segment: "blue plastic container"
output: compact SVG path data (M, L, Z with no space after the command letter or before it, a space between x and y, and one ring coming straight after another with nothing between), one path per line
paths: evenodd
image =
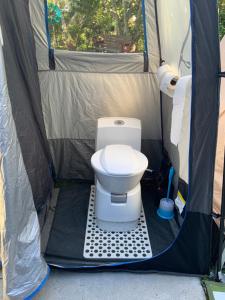
M163 198L162 200L161 198L159 209L158 207L157 213L161 218L166 219L168 220L173 219L174 215L174 201L171 199Z
M169 220L173 218L174 216L174 202L173 200L169 198L170 194L171 186L172 182L175 172L174 168L172 167L171 167L169 175L168 189L167 194L167 198L162 198L160 201L160 205L157 211L157 213L161 218Z

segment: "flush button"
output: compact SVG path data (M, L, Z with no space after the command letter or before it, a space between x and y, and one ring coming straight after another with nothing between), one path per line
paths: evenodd
M122 120L117 120L113 122L115 123L113 124L120 126L125 125L125 122Z

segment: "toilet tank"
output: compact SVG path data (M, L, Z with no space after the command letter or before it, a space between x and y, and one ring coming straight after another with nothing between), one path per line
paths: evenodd
M133 118L110 117L108 118L102 118L98 119L97 126L96 147L96 151L101 149L108 145L115 144L120 144L129 145L137 151L141 151L141 121L137 119Z

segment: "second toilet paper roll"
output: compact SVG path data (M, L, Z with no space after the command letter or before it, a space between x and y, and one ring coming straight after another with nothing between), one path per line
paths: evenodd
M173 99L172 123L171 126L171 142L175 145L177 146L180 141L183 122L184 109L185 103L186 100L190 101L191 93L192 76L188 76L184 76L182 77L178 80Z

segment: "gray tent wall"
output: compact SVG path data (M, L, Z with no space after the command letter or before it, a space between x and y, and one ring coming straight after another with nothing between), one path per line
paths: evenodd
M48 268L40 253L40 231L37 213L46 203L52 188L51 161L47 144L41 108L40 93L38 82L34 40L30 21L28 1L12 1L2 0L0 14L1 39L0 46L0 106L1 110L0 119L1 187L0 208L1 224L1 259L3 270L3 291L4 299L23 299L30 295L45 279L48 273Z
M4 299L19 299L24 298L39 286L46 276L48 272L48 268L41 256L40 251L40 240L39 225L36 211L34 205L34 201L30 184L25 168L19 141L17 137L16 128L12 115L11 103L10 102L4 66L2 46L0 43L0 102L1 116L0 120L1 128L1 140L0 144L1 158L1 174L0 178L1 188L0 200L1 255L3 278L3 291Z
M24 161L31 185L36 209L40 210L45 203L46 199L46 195L49 195L52 186L51 161L49 148L47 142L40 99L40 89L37 74L37 65L36 61L34 40L30 23L29 11L27 11L27 5L25 0L20 4L5 4L6 1L2 1L0 18L1 17L2 30L4 41L4 55L8 84L10 87L10 97L12 105L12 109L15 120L18 136L22 150ZM25 18L22 23L21 18L23 11L27 12ZM19 38L24 35L24 39ZM11 19L15 19L13 23Z
M146 13L149 58L150 66L150 72L144 72L144 59L143 54L113 54L85 53L54 50L55 64L55 69L50 71L48 59L48 44L45 19L45 0L30 0L31 17L35 35L40 82L42 97L42 106L47 134L56 172L57 178L66 178L93 179L93 174L90 164L90 158L94 151L95 130L97 117L118 116L135 117L141 119L143 128L142 150L150 158L150 167L158 169L161 159L161 131L159 91L157 82L156 73L159 63L159 55L155 15L154 1L146 1L145 7Z

